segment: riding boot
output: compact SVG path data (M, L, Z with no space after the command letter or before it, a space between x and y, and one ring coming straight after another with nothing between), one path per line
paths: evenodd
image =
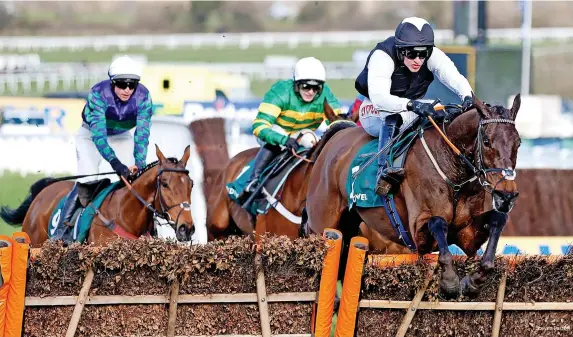
M375 191L379 195L386 195L395 187L399 186L404 176L404 170L401 168L385 167L388 152L391 150L387 148L385 152L380 154L378 158L378 164L377 183ZM379 152L398 132L399 128L397 125L398 120L395 116L391 115L386 118L380 130L378 149Z
M66 233L72 226L70 226L70 222L72 218L74 213L79 205L79 196L78 198L79 183L76 182L74 186L70 192L65 202L64 203L56 229L51 239L55 241L59 240L63 240Z
M237 199L240 204L242 204L249 198L250 194L256 190L258 186L260 176L264 170L268 165L276 156L280 149L272 145L266 144L261 147L255 158L254 166L250 176L247 185L243 191L238 197Z

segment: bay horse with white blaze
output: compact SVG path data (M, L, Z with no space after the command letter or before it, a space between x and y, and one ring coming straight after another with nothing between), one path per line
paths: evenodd
M440 283L441 290L448 296L457 296L462 290L464 294L477 294L494 266L496 247L507 218L518 196L517 187L514 179L518 148L521 141L514 122L520 106L520 95L516 95L510 110L500 106L488 106L473 96L473 105L470 110L452 117L442 125L443 133L435 126L419 132L404 162L405 177L394 196L397 212L409 239L415 243L415 250L420 256L438 250L439 254L438 262L443 268ZM405 245L394 229L383 207L355 207L349 210L348 203L349 194L345 185L352 160L363 145L374 139L360 128L352 128L338 132L325 147L316 161L309 183L313 188L309 190L306 209L308 220L304 226L306 233L322 233L326 227L342 229L345 240L350 240L350 236L361 235L368 239L372 250L380 249L379 243L389 239L398 244ZM488 240L488 244L477 271L464 277L461 283L453 268L453 259L447 245L457 244L467 256L475 256L480 248Z
M190 200L193 183L185 167L190 156L190 146L187 146L181 159L166 158L156 144L157 161L148 165L135 175L131 185L128 183L109 193L105 198L91 224L86 242L103 245L110 240L119 237L134 239L142 235L155 233L153 215L164 219L174 228L178 241L189 241L195 229L190 208ZM5 206L0 207L0 217L9 224L15 225L22 224L22 230L30 236L32 247L38 247L48 239L48 229L50 217L60 201L72 188L74 183L67 180L71 177L55 178L42 178L32 185L27 199L16 209L10 209Z

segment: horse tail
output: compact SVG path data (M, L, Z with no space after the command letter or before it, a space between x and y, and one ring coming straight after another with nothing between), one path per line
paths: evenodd
M315 161L318 157L320 153L329 140L337 133L342 130L352 127L356 127L357 124L349 120L339 120L332 123L331 124L320 140L315 146L312 150L309 156L312 161Z
M10 208L5 206L0 206L0 217L7 223L11 225L16 226L21 225L29 209L31 204L35 198L43 189L51 184L61 180L56 178L46 177L48 178L43 178L34 183L30 188L30 192L26 199L22 203L22 204L15 209Z

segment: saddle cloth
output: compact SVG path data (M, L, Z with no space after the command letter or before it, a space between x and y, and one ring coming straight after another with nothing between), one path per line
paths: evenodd
M74 213L70 223L73 223L73 231L66 230L63 238L65 241L72 242L76 241L82 243L85 241L89 232L93 219L96 214L96 210L101 206L106 196L117 188L123 186L123 182L117 181L109 185L99 192L93 200L84 208L80 206ZM55 231L61 215L64 203L69 193L61 199L51 215L48 227L48 236L51 240Z

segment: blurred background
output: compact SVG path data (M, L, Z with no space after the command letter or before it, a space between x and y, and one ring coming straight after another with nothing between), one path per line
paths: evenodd
M114 57L126 54L138 59L144 66L143 84L151 90L154 107L151 147L156 142L169 155L180 157L187 144L196 145L188 124L199 119L210 117L224 117L228 156L256 145L250 127L262 97L275 80L291 78L294 63L301 57L316 56L326 65L328 82L346 111L355 99L354 80L363 67L366 57L375 44L392 35L397 24L407 16L422 16L435 27L436 44L450 56L458 68L470 81L478 98L490 103L510 105L514 94L523 93L522 104L517 120L518 129L523 140L518 157L518 169L552 169L567 170L573 168L573 72L573 2L561 1L468 1L262 1L94 2L0 1L0 204L17 205L25 196L31 183L42 176L75 174L74 134L81 123L81 112L90 87L107 77L107 68ZM567 193L560 227L572 228L570 232L550 233L545 235L573 235L572 197ZM457 102L458 98L439 83L433 83L427 98L439 98L444 102ZM194 190L194 216L198 223L204 222L204 197L200 187ZM203 162L195 150L189 167L198 187L203 180ZM0 234L15 230L0 222ZM156 159L154 151L149 150L148 162Z

